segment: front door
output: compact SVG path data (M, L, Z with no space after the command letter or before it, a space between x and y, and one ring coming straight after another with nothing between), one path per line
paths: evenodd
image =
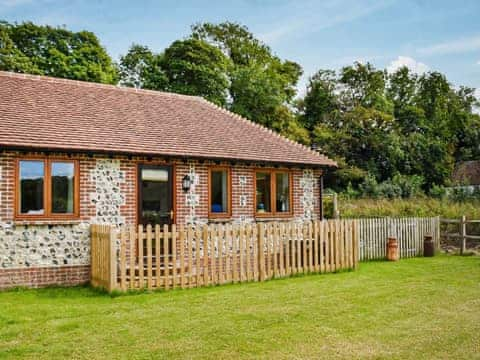
M172 169L170 166L162 166L140 165L138 173L139 179L138 186L139 224L146 225L151 224L152 226L157 225L171 224L173 220L173 192Z

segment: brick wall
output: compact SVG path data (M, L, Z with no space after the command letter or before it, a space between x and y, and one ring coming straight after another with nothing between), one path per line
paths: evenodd
M88 266L90 259L88 228L89 223L105 223L117 225L135 224L137 220L137 164L172 164L175 178L175 216L177 224L209 222L208 213L208 174L210 165L231 166L232 198L232 216L221 221L250 222L255 220L253 182L256 168L252 165L175 160L167 161L161 158L151 158L118 156L113 158L102 156L68 155L70 158L79 160L80 172L80 218L74 221L44 221L20 222L14 220L14 180L15 162L17 158L40 154L28 154L4 151L0 156L0 288L15 286L41 286L57 284L68 285L80 284L89 281ZM320 170L297 169L290 169L293 179L293 194L292 215L281 220L302 220L319 217L319 182ZM189 192L185 193L182 189L182 179L188 173L195 181ZM49 154L48 157L67 156L66 154Z
M71 266L49 267L24 268L6 269L0 269L0 290L15 287L30 287L35 288L55 285L66 286L73 286L83 284L89 282L90 272L90 266L86 265L82 266Z

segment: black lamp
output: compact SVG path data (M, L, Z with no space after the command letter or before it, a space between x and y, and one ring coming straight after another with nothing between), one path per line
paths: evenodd
M182 180L182 188L184 192L188 192L189 191L192 184L192 183L191 179L189 175L185 175Z

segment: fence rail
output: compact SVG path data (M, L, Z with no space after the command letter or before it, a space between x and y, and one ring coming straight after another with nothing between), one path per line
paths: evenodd
M454 238L459 239L460 243L459 245L460 249L460 254L464 254L467 249L467 240L480 240L480 235L467 234L467 224L476 224L480 223L480 220L476 219L469 219L465 216L463 216L459 219L441 219L440 222L445 225L446 230L440 234L449 242L450 238ZM448 232L448 226L457 225L458 232Z
M249 281L262 281L276 277L284 277L300 273L315 272L320 273L356 268L358 263L358 224L356 220L332 220L301 223L262 223L251 225L209 225L193 227L159 226L135 227L122 228L116 231L104 226L92 225L92 284L98 286L102 286L110 290L117 289L124 291L130 289L169 289L179 287L183 288Z
M398 241L400 258L405 258L419 256L423 255L423 246L424 236L428 234L432 235L437 249L440 247L440 219L436 217L429 218L386 218L358 219L359 235L359 247L360 261L365 260L386 259L387 237L395 237Z

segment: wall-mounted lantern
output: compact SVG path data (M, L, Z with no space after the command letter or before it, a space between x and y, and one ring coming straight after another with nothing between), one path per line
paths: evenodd
M192 184L192 181L189 175L185 175L182 180L182 188L184 192L188 192L189 191Z

